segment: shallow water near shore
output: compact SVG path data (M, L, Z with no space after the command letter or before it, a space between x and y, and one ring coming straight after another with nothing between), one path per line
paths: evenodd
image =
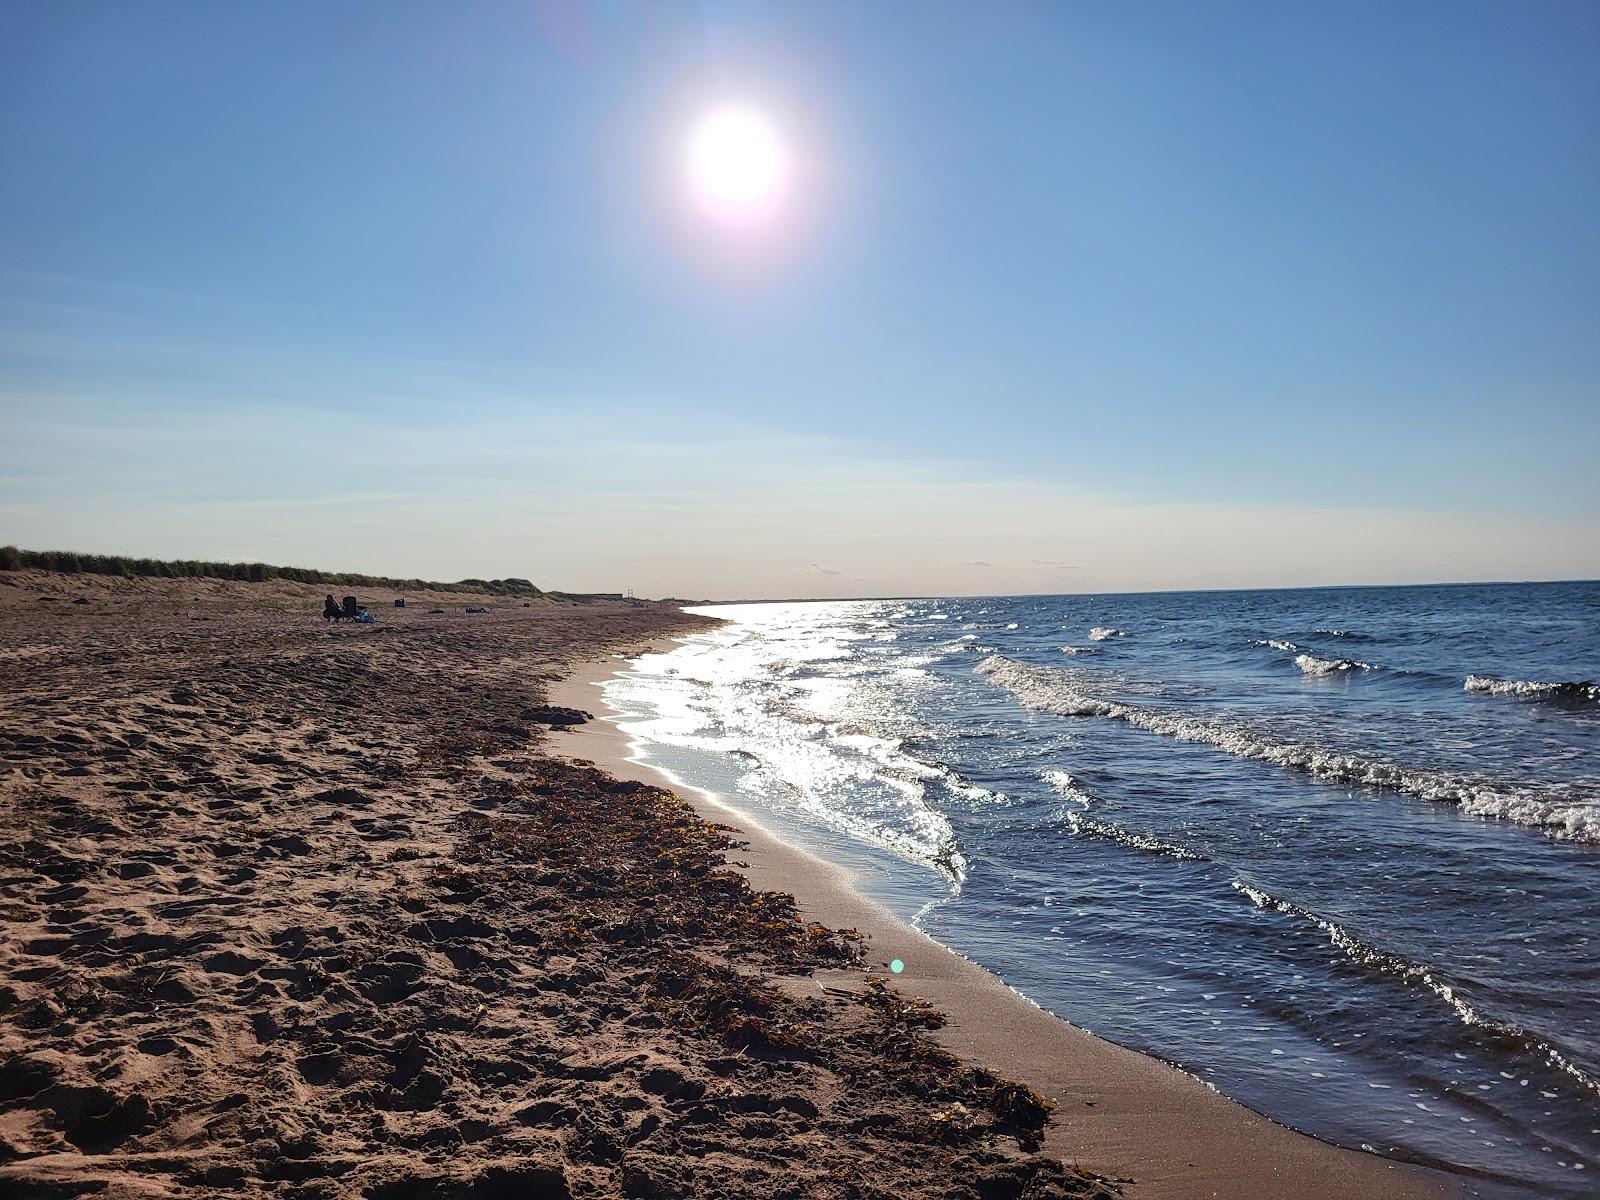
M1591 1196L1600 1178L1600 892L1600 584L1550 584L716 606L701 610L731 623L635 662L604 689L647 761L720 796L776 833L850 869L862 889L1050 1010L1111 1040L1167 1058L1268 1116L1338 1143L1457 1171L1476 1195Z

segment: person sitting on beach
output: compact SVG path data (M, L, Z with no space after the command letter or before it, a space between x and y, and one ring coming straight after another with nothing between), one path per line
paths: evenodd
M342 612L331 593L325 596L323 615L325 621L337 621L342 617Z

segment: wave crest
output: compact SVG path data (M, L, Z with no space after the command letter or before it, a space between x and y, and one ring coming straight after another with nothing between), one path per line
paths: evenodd
M1497 1038L1537 1054L1553 1066L1567 1073L1589 1090L1600 1092L1600 1082L1591 1077L1555 1047L1515 1025L1484 1015L1461 997L1456 986L1434 966L1417 963L1368 943L1339 924L1300 904L1282 899L1236 877L1230 885L1264 911L1280 913L1313 924L1327 934L1331 943L1349 960L1363 967L1395 977L1409 984L1426 988L1445 1001L1464 1024L1482 1029Z
M1041 778L1053 788L1062 797L1083 808L1088 808L1092 801L1090 795L1079 786L1075 778L1068 771L1057 769L1049 769L1042 772Z
M1208 861L1204 855L1148 834L1141 833L1092 816L1082 810L1091 806L1091 798L1068 772L1054 769L1042 772L1042 778L1060 795L1078 808L1062 808L1060 815L1073 835L1116 843L1128 848L1181 861Z
M1343 658L1335 660L1321 659L1309 654L1302 653L1295 658L1296 666L1304 673L1316 677L1326 677L1354 670L1373 670L1373 665L1356 660Z
M1113 638L1126 636L1124 631L1111 627L1095 627L1090 630L1089 638L1094 641L1103 641Z
M1037 667L995 654L979 663L976 670L1012 692L1024 705L1059 716L1107 716L1177 740L1209 744L1242 758L1268 762L1309 774L1318 779L1404 793L1435 802L1453 804L1469 815L1529 826L1561 839L1600 844L1600 803L1571 791L1550 791L1450 773L1430 771L1283 740L1244 726L1101 698L1081 690L1082 669Z
M1542 682L1507 680L1491 676L1469 675L1464 684L1464 691L1500 696L1573 702L1600 702L1600 685L1588 681Z

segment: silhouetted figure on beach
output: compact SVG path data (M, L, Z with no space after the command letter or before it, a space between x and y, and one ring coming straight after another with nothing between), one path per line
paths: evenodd
M325 621L338 621L343 615L332 594L328 594L325 598L323 614Z

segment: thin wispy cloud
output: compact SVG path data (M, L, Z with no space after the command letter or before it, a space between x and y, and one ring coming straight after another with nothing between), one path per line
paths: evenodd
M19 460L32 464L25 486L0 480L0 524L19 544L168 558L259 558L302 565L441 578L514 574L568 589L718 597L885 595L1051 592L1064 587L1085 591L1423 581L1492 576L1531 578L1600 571L1600 549L1587 520L1445 508L1420 513L1385 507L1138 502L1059 482L975 473L970 463L864 455L840 444L829 449L829 487L818 488L813 450L795 453L780 439L704 436L672 442L675 453L619 459L608 452L608 419L457 416L450 430L391 429L333 409L320 419L315 440L293 423L274 430L252 415L223 413L204 424L152 412L131 455L112 438L74 439L71 404L14 425ZM148 468L156 455L176 455L193 464L178 487ZM1070 557L1038 558L1039 545L1072 550Z

